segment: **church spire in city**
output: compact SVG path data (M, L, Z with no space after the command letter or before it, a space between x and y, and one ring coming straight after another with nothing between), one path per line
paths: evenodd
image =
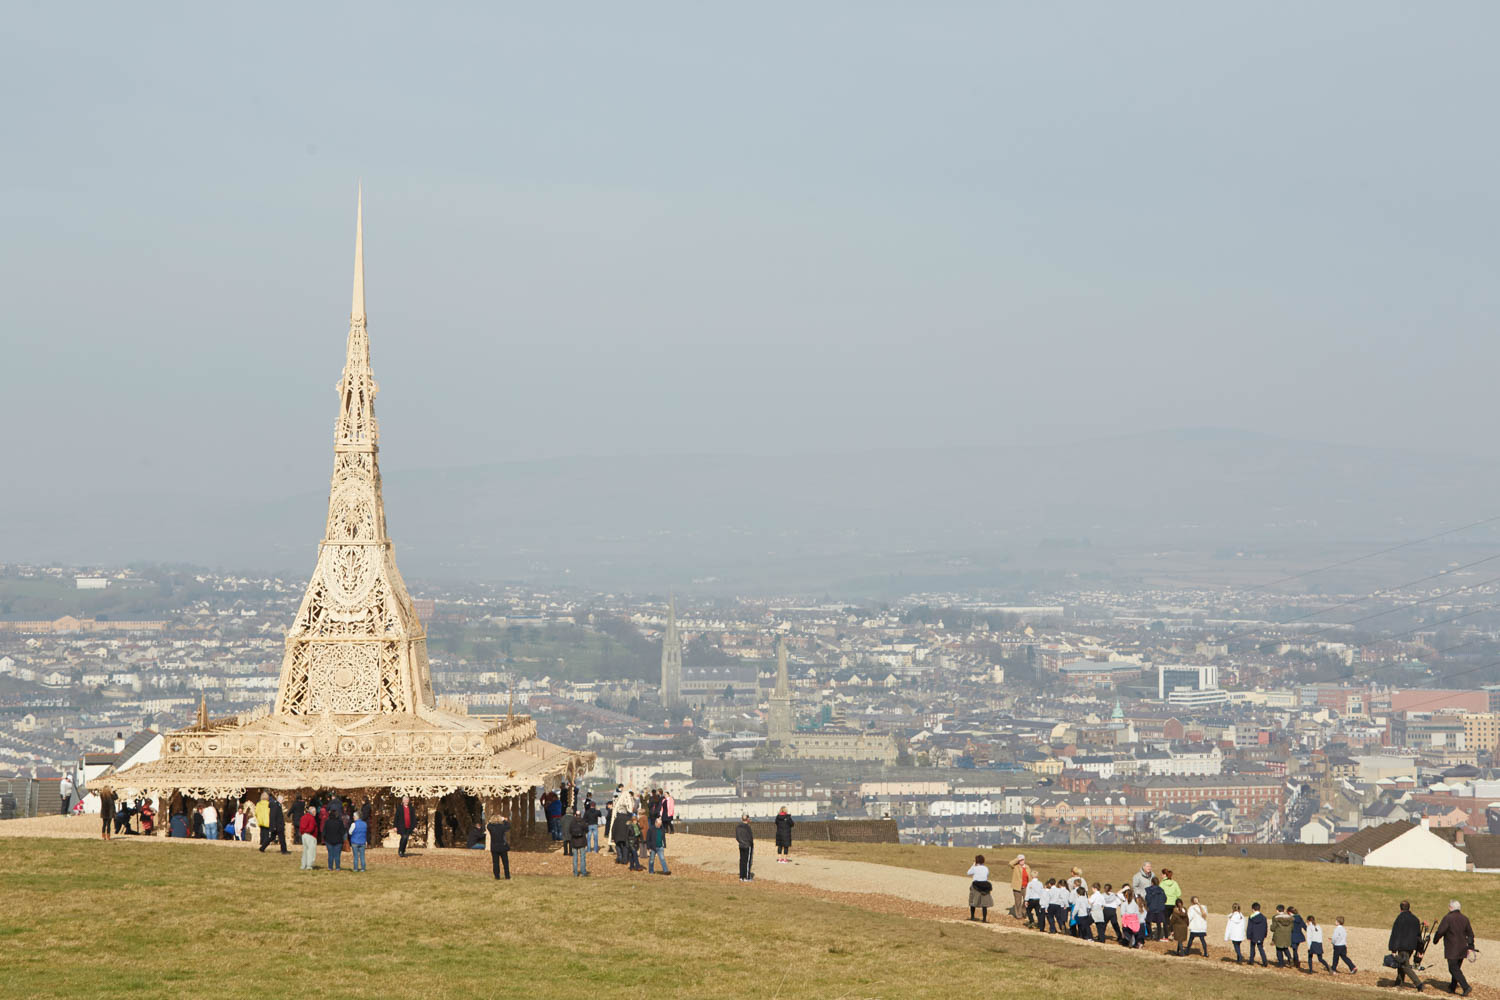
M669 597L669 605L663 640L661 659L661 680L660 695L663 705L670 707L680 705L683 661L682 645L677 626L675 607L675 594Z
M785 635L780 635L777 644L777 676L775 688L769 700L767 719L767 739L770 744L785 747L791 742L793 720L787 663L787 645Z

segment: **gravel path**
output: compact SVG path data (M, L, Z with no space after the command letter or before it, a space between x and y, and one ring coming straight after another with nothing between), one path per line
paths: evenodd
M967 916L968 877L961 875L946 875L893 866L801 855L791 864L776 864L774 845L762 842L756 848L755 873L757 883L796 884L844 893L893 896L948 910L960 919ZM681 835L671 838L668 856L709 872L737 875L738 856L735 844L727 838ZM1339 983L1390 984L1394 975L1381 965L1389 929L1349 927L1350 955L1360 970L1358 975L1339 974ZM1480 939L1476 942L1482 958L1465 966L1465 974L1476 985L1500 986L1500 941ZM1223 938L1224 914L1210 914L1210 960L1222 961L1232 950ZM1002 912L991 911L991 927L998 933L1037 934ZM1428 964L1423 980L1446 991L1447 966L1440 960ZM1009 901L1009 888L997 886L996 902ZM1266 974L1294 975L1298 973L1271 969ZM1098 947L1092 943L1076 942L1078 947ZM1500 992L1484 989L1482 993L1500 996ZM1325 944L1326 957L1331 958L1331 947Z

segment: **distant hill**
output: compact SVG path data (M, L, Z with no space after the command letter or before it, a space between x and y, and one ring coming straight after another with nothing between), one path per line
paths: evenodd
M1409 539L1500 511L1500 463L1457 456L1330 445L1232 431L1190 430L1096 439L1063 446L901 450L780 457L712 455L627 458L571 458L386 474L389 524L407 575L528 580L643 589L697 581L711 589L770 587L881 589L900 579L899 589L953 581L969 585L1014 585L1042 566L1108 573L1110 563L1082 553L1159 547L1205 553L1251 547L1298 553ZM88 496L36 509L19 490L0 499L0 559L167 560L305 572L315 554L327 495L309 490L270 504L241 507L225 496ZM1468 540L1500 540L1491 530L1464 536Z

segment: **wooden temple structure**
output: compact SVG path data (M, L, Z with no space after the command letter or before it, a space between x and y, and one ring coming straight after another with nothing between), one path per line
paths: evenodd
M353 301L335 430L334 463L325 533L311 580L286 637L277 695L272 705L233 717L210 720L201 708L196 725L166 735L161 758L97 779L92 786L122 796L155 795L163 802L256 798L263 790L305 796L320 792L371 800L376 818L372 844L388 831L398 798L409 795L427 819L425 839L431 846L438 812L466 824L481 816L507 815L519 840L546 829L533 804L539 791L575 783L592 766L593 756L540 740L535 722L526 716L473 717L458 703L439 704L432 690L424 630L399 573L387 530L378 460L378 429L364 300L362 198L357 213Z

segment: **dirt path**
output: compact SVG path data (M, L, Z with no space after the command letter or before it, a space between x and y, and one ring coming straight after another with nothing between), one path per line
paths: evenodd
M757 844L755 867L756 883L802 885L842 893L893 896L953 912L960 918L966 916L968 877L960 875L946 875L893 866L801 855L792 864L777 864L772 844ZM671 839L668 856L709 872L737 876L738 856L735 844L726 838L680 835ZM1339 974L1339 983L1390 984L1394 976L1381 965L1390 929L1349 927L1350 955L1359 970L1359 975ZM1500 941L1478 940L1481 959L1464 967L1472 983L1500 987ZM1224 914L1211 914L1209 936L1210 961L1232 962L1232 949L1224 940ZM1000 933L1037 934L1002 912L991 911L991 928ZM1428 965L1423 980L1445 990L1448 982L1446 966L1439 960ZM1009 890L997 888L996 901L1009 903ZM1080 940L1078 947L1098 947ZM1326 957L1331 959L1331 947L1325 944ZM1279 974L1296 975L1289 970L1280 970Z

